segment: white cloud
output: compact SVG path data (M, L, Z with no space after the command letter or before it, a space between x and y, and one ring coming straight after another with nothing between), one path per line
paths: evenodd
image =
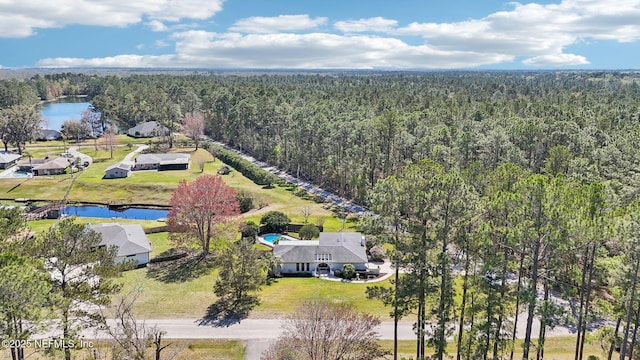
M157 32L164 32L169 30L169 27L162 22L158 20L153 20L151 21L146 23L146 24L152 31Z
M562 53L564 48L586 39L611 40L621 42L630 42L640 40L640 0L624 0L613 2L605 2L597 0L565 0L560 3L544 5L533 3L523 5L515 2L513 10L497 12L483 18L453 23L413 23L394 31L395 35L406 35L421 36L431 45L443 50L453 50L464 49L481 52L494 52L506 55L532 57L524 64L541 66L582 65L590 63L582 56Z
M578 43L587 43L591 40L627 42L640 41L640 0L618 0L614 3L597 0L564 0L556 4L514 3L510 9L494 13L482 18L450 23L414 22L400 26L396 21L380 17L334 22L334 27L343 34L311 32L327 22L327 18L312 18L308 15L286 15L275 17L255 17L239 20L226 32L218 33L192 30L175 33L168 38L175 43L175 53L161 56L122 55L101 59L48 58L39 62L37 66L190 67L233 68L467 68L485 65L495 65L524 58L523 64L528 66L553 67L589 65L589 59L579 54L567 53L567 48ZM148 11L148 16L163 25L166 20ZM423 44L415 44L415 36L424 39ZM5 27L0 14L0 29ZM379 36L367 34L375 31ZM154 0L163 3L169 0ZM412 43L407 42L410 36Z
M527 65L538 66L557 66L580 65L586 65L591 64L585 57L573 54L552 54L546 55L538 56L524 60L523 63Z
M141 22L144 16L152 20L148 23L155 29L162 29L163 21L179 21L183 19L196 19L200 20L209 18L222 9L223 0L182 0L178 1L170 0L112 0L108 1L80 0L1 0L0 5L0 37L25 37L33 35L38 28L44 29L72 25L114 26L122 27Z
M325 17L320 17L313 19L308 15L282 15L275 17L252 17L239 20L230 28L230 31L245 33L266 33L289 32L312 29L317 27L326 23L328 19Z
M155 45L156 47L161 48L170 46L171 45L162 40L156 40Z
M395 28L398 22L395 20L390 19L386 19L382 17L375 17L373 18L363 19L357 20L341 21L337 21L334 25L335 28L343 32L348 33L375 32L388 32Z
M441 51L425 45L411 46L398 39L366 36L347 36L321 33L299 34L255 34L243 35L235 33L220 34L202 31L188 31L176 35L176 53L171 55L150 56L123 55L114 57L90 59L56 58L42 60L36 65L40 67L194 67L219 68L332 68L456 68L511 61L512 58L499 54L479 53L464 51Z

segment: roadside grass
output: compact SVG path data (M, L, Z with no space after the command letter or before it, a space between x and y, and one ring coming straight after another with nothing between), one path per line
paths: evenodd
M171 344L161 353L166 356L173 353L179 351L172 359L177 360L240 360L244 359L246 347L246 342L239 340L199 339L163 339L163 345ZM97 351L102 359L110 358L109 344L106 341L101 340L92 342L94 347L72 352L72 358L79 360L83 360L96 359L96 355L93 350ZM25 358L36 360L53 358L49 355L35 349L25 349ZM11 355L8 349L0 349L0 359L11 359ZM155 348L149 348L148 353L152 353Z
M545 349L544 354L545 358L556 360L573 360L575 357L574 351L575 345L575 337L567 336L562 337L554 337L545 339ZM398 350L399 358L411 358L415 356L416 346L416 342L409 340L400 340L398 343ZM585 343L584 357L585 359L592 355L598 358L604 358L607 356L600 347L598 343ZM514 358L518 359L522 357L522 349L523 339L516 340ZM378 342L386 349L393 352L393 340L382 340ZM447 351L449 355L456 355L456 349L455 342L450 340L447 347ZM433 355L433 348L426 348L427 355ZM387 356L387 359L391 359L393 356ZM535 343L538 339L533 339ZM535 358L535 348L533 352ZM510 353L507 350L507 355Z

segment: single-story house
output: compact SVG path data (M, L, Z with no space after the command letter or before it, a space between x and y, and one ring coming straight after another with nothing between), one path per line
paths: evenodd
M27 167L32 167L30 169L34 176L57 175L63 174L67 171L65 170L70 167L70 159L62 157L51 158L47 158L41 159L31 159L31 161L24 163L20 162L20 169L28 171Z
M7 169L11 167L16 164L17 160L21 158L22 155L16 154L9 152L1 151L0 154L0 169Z
M41 129L37 135L35 140L41 140L39 141L46 140L58 140L62 138L62 135L60 131L52 129Z
M123 161L109 167L105 171L105 178L109 179L118 178L125 178L129 176L131 172L133 167L133 162Z
M160 136L164 136L169 134L169 129L164 126L159 124L155 121L149 121L137 125L127 130L127 134L132 137L137 138L146 138Z
M324 274L331 274L336 270L342 270L345 264L353 264L357 271L367 271L367 259L365 238L361 233L353 232L323 232L317 241L306 240L280 241L274 248L272 253L282 261L282 266L279 272L284 275L289 274L309 274L313 276Z
M178 153L170 153L166 154L140 154L135 160L133 168L134 171L141 170L157 170L161 171L166 170L184 170L189 169L190 159L190 154Z
M90 225L90 228L102 235L102 240L99 246L117 246L118 250L116 256L115 262L136 261L137 266L146 265L149 261L152 249L149 241L141 225L137 224L128 224L124 225L117 223L102 223L100 224Z

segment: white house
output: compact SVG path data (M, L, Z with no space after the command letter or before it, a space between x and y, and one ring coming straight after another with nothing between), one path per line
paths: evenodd
M135 159L133 169L134 171L141 170L156 170L160 171L169 170L185 170L189 169L190 159L190 154L182 153L152 153L148 154L141 154Z
M109 167L105 171L105 178L109 179L118 178L125 178L129 176L132 170L133 166L132 162L123 161Z
M135 260L138 266L144 265L148 263L150 258L150 253L152 249L149 241L141 225L137 224L128 224L124 225L116 223L104 223L89 226L91 229L101 234L102 238L100 245L109 247L114 245L118 247L116 258L116 262L121 262Z
M0 169L7 169L11 167L16 164L16 161L21 158L21 155L8 152L0 151Z
M284 275L289 274L309 274L313 276L332 273L336 270L341 270L345 264L353 264L357 271L367 271L367 259L365 238L361 233L353 232L321 232L318 240L314 241L308 240L280 241L273 249L274 255L280 258L282 262L280 273Z

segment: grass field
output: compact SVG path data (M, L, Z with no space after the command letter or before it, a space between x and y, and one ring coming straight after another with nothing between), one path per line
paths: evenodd
M575 341L575 337L554 337L546 340L544 355L544 359L557 360L573 360L575 357L574 353ZM415 341L402 340L398 342L398 348L399 358L410 358L415 355L416 345ZM595 343L585 343L584 356L585 360L591 355L595 356L597 360L606 358L606 354L602 350L599 345ZM514 359L520 359L522 356L522 340L517 340L514 349ZM448 354L452 356L456 356L456 348L453 341L449 341L447 349ZM380 343L386 349L393 351L393 340L381 340ZM427 348L427 355L432 355L431 349ZM535 358L535 349L532 348L533 354L532 358ZM507 359L510 353L507 352ZM386 358L393 358L389 356Z
M240 360L244 359L246 345L245 341L231 340L201 339L165 339L162 345L171 344L162 353L163 358L168 358L171 354L176 353L174 360ZM93 350L100 354L100 359L110 359L109 345L105 342L95 340L93 348L89 348L72 352L72 358L78 360L88 360L96 358L94 354ZM25 358L32 360L36 360L53 359L54 357L46 355L41 352L35 352L30 348L25 351ZM0 349L0 359L12 359L9 350ZM154 349L150 348L147 354L152 354Z

